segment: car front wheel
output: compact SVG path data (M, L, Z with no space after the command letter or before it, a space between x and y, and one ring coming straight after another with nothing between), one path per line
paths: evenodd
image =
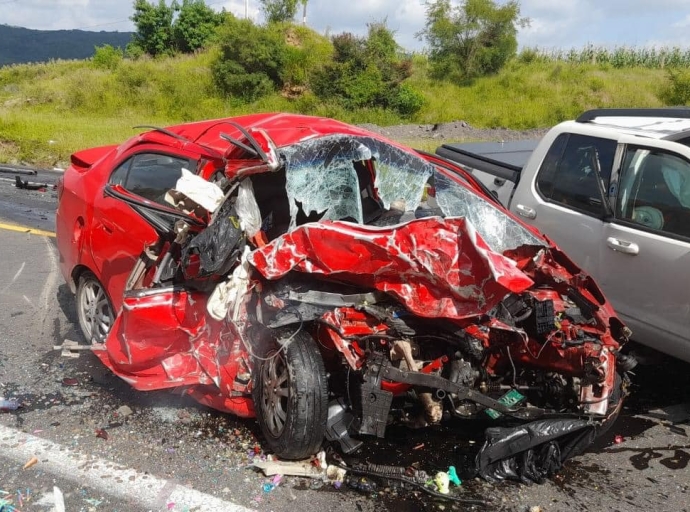
M327 378L322 357L316 344L311 336L302 330L293 335L285 331L285 338L280 342L273 341L255 357L253 376L253 397L257 419L270 450L281 458L294 460L306 458L314 454L319 450L324 438L328 409L328 389Z
M87 341L94 343L104 343L114 321L114 314L112 305L108 296L103 286L98 280L93 273L87 271L80 276L76 296L77 310L80 327Z

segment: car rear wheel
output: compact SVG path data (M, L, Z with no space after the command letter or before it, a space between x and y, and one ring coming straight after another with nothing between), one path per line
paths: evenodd
M98 280L93 273L87 271L80 276L76 296L77 310L80 327L87 341L94 343L104 343L114 321L114 314L112 305L108 296L103 286Z
M317 453L323 441L328 411L328 389L327 378L322 357L314 340L308 333L300 331L295 334L285 333L285 346L273 340L255 359L253 375L253 398L258 422L265 437L268 448L279 457L287 459L302 459Z

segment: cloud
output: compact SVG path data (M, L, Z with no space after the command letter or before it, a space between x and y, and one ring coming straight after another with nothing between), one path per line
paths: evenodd
M576 48L589 44L615 46L640 46L656 41L665 41L667 45L688 45L690 22L688 12L689 0L544 0L520 0L521 14L531 19L531 25L518 31L519 46L537 46L547 48ZM425 25L425 0L309 0L307 6L307 24L318 32L334 34L344 32L366 35L368 23L386 20L388 27L394 31L398 43L409 50L422 50L424 43L414 37ZM129 19L133 12L131 0L19 0L2 6L2 23L45 30L74 29L131 31L135 28ZM207 4L217 10L223 8L239 17L245 16L245 0L206 0ZM250 19L263 22L259 0L248 0ZM453 0L454 5L460 5L460 0Z

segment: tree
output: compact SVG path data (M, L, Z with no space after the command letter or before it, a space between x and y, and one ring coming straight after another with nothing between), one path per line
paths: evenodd
M128 49L128 54L133 55L142 52L153 56L174 54L178 52L190 53L204 47L215 37L217 28L222 22L225 16L225 12L217 13L207 6L204 0L183 0L181 5L175 0L168 6L164 0L159 0L158 4L150 3L146 0L134 0L134 13L131 18L136 27L132 44Z
M299 5L303 6L306 13L306 7L308 0L260 0L264 14L268 23L284 22L293 20L296 14Z
M173 24L173 38L175 49L184 53L190 53L195 51L204 47L216 36L217 28L224 20L225 12L217 13L207 6L204 0L183 0L182 4L179 8L179 13Z
M411 75L411 61L400 57L400 48L394 38L394 33L386 26L385 21L368 24L368 36L364 38L348 33L344 33L333 37L334 54L332 63L328 63L315 73L312 82L312 90L321 99L340 103L346 108L382 108L394 110L403 115L408 116L418 111L423 105L423 96L402 81Z
M159 0L158 6L145 0L134 0L134 13L130 19L134 22L136 28L132 44L139 47L146 53L152 56L165 55L174 53L172 24L175 10L179 7L175 0L169 8L163 0Z
M529 19L520 17L520 8L517 0L511 0L500 7L494 0L464 0L460 6L454 7L449 0L437 0L426 3L426 27L416 36L427 41L430 51L429 55L431 74L436 79L465 80L494 73L501 69L509 59L515 55L517 48L517 28L527 26Z

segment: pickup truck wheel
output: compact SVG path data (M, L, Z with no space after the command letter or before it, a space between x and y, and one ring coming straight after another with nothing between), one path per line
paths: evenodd
M87 341L91 343L104 343L111 328L115 317L111 302L104 287L98 280L92 272L86 271L80 276L77 288L76 301L79 324L83 334Z
M269 449L283 459L303 459L315 454L319 449L323 441L328 411L328 389L327 378L322 357L316 344L309 334L302 331L292 334L288 331L280 331L278 335L288 343L284 345L272 340L268 347L255 357L253 376L253 397L257 419Z

